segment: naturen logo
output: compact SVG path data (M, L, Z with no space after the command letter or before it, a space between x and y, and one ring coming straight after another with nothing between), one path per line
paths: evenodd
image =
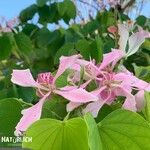
M2 136L1 139L1 143L18 143L22 142L31 143L32 141L32 137L14 137Z

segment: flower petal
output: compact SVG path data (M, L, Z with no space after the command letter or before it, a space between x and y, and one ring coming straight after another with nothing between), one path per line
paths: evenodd
M38 83L36 83L36 82L33 78L31 73L29 69L25 69L27 70L13 70L11 81L16 84L21 86L28 87L38 87Z
M49 92L48 94L47 94L41 99L40 99L38 103L31 107L27 109L24 109L22 112L23 116L20 120L16 127L16 131L13 133L17 136L18 136L22 134L22 132L26 131L26 130L31 124L40 119L41 114L42 110L42 107L46 99L50 94Z
M85 109L83 111L84 115L85 114L89 112L91 112L94 118L95 117L96 118L98 114L98 113L101 108L105 103L107 101L99 100L95 102L93 102L87 105Z
M62 96L63 97L67 99L72 102L87 103L85 102L96 101L98 100L98 97L92 94L81 88L70 90L63 90L63 88L60 89L62 90L55 90L55 93Z
M123 103L122 107L128 110L135 111L137 111L135 97L129 92L131 91L128 91L125 87L121 87L121 85L119 88L119 85L117 89L116 87L115 94L118 96L122 96L126 97L124 104Z
M144 90L139 91L135 96L135 99L136 103L137 111L140 111L144 108L145 102L144 98L145 100L144 95Z
M150 38L150 33L147 31L141 30L143 31L136 32L138 33L132 34L129 38L129 49L127 53L127 56L130 56L138 51L139 47L142 45L145 40L145 38Z
M73 111L73 110L83 104L81 103L69 102L67 105L67 112Z
M64 73L66 69L68 69L74 65L75 65L77 59L81 57L80 55L75 55L71 56L68 57L64 56L63 55L60 59L60 62L58 70L54 78L54 84L56 80L61 74L63 74Z
M112 63L113 67L114 67L114 66L121 58L125 56L125 53L121 50L113 49L113 51L109 53L105 54L104 55L103 60L99 68L100 70L103 69Z
M118 27L118 34L120 35L119 42L119 49L125 52L126 52L126 47L129 36L129 31L127 30L129 30L126 25L122 24L119 24Z

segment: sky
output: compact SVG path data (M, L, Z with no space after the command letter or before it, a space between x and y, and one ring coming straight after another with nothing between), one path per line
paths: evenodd
M0 0L0 16L3 16L7 18L8 19L10 19L16 16L18 16L21 10L36 2L36 0Z
M14 17L18 16L20 11L30 5L36 2L36 0L0 0L0 16L3 16L7 18L8 19L14 18ZM147 0L147 4L145 5L143 9L142 14L148 17L150 17L150 0Z

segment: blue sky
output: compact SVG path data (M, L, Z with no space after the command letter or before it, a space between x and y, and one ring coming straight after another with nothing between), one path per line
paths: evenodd
M35 0L0 0L0 16L3 16L9 19L14 18L12 17L18 16L19 12L23 9L30 5L31 4L35 3L37 1Z
M0 0L0 16L3 16L7 18L8 19L10 19L16 16L18 16L19 12L23 9L30 5L31 4L35 3L37 1L35 0ZM147 0L147 4L145 5L143 10L142 13L143 14L148 17L150 17L150 0Z

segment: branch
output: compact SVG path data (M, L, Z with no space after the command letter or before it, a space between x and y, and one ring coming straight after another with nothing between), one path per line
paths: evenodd
M122 11L125 11L128 7L132 6L135 2L135 0L130 0L123 6L122 7Z
M91 7L92 7L98 11L99 11L97 7L96 6L91 4L87 2L82 0L78 0L78 1Z

